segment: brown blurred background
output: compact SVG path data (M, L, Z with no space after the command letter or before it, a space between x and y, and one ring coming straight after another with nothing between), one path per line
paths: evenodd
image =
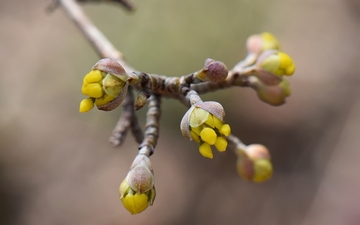
M154 205L139 215L131 216L123 207L118 198L118 188L136 154L137 146L130 134L122 148L113 148L107 140L122 110L103 112L95 110L85 114L78 113L78 105L82 97L80 90L82 78L99 58L61 8L50 15L44 11L49 2L41 0L14 1L0 0L0 143L0 224L28 225L51 224L107 224L180 225L184 224L315 225L360 225L360 178L359 174L360 116L360 4L355 0L230 0L226 1L204 0L194 1L136 0L138 10L134 13L129 13L114 5L89 4L83 7L94 22L125 55L129 63L140 71L177 76L200 70L205 59L210 57L224 62L230 68L245 56L244 44L249 35L269 30L279 38L285 51L294 58L298 69L291 79L292 94L285 106L273 107L261 102L251 89L235 88L203 96L205 100L213 99L222 103L227 111L226 119L232 126L233 132L247 144L262 143L271 149L275 171L273 179L261 185L247 182L238 177L235 168L236 157L230 150L223 154L216 153L213 160L202 159L195 143L188 142L180 135L179 122L186 109L174 100L164 100L159 143L152 160L156 178L157 197ZM145 109L137 113L143 125Z

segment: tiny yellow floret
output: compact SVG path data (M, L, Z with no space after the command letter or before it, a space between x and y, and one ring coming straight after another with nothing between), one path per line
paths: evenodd
M217 134L216 136L216 132L212 129L207 127L203 129L202 130L200 134L202 140L207 143L211 145L214 145L216 140Z
M261 37L263 41L263 45L262 49L263 51L268 50L274 49L275 50L279 50L280 48L280 43L274 35L268 32L265 32L261 34Z
M226 137L230 135L231 131L231 129L229 125L230 124L223 124L219 130L220 133L226 136Z
M104 105L115 99L116 98L108 95L109 94L104 94L104 96L96 99L95 102L96 105L99 106Z
M83 94L93 98L98 98L102 96L103 94L103 90L100 84L96 83L89 83L91 84L84 85L82 88L82 92Z
M201 140L200 139L199 135L195 133L195 132L191 130L190 133L193 140L199 143L200 143Z
M213 158L213 154L211 148L211 147L208 143L204 143L199 146L199 151L202 156L208 158L212 159Z
M131 214L137 214L145 210L148 206L148 196L145 194L140 194L136 193L133 195L127 195L123 198L121 199L124 206Z
M214 125L217 129L221 129L221 128L223 124L223 122L219 119L217 117L213 116Z
M93 70L90 72L86 75L85 75L84 79L84 83L95 83L101 81L103 79L102 72L99 70Z
M226 139L223 137L217 137L216 140L215 144L214 144L217 150L221 152L225 151L227 147L228 143Z
M79 111L82 112L87 112L91 110L94 106L94 101L90 98L85 98L87 99L83 99L80 103Z
M209 114L208 118L205 122L205 124L213 128L215 127L214 118L213 120L214 116L210 114Z
M289 76L293 74L295 70L295 65L293 61L290 56L285 53L281 52L279 52L278 55L280 59L280 61L279 72Z
M191 131L195 132L199 137L200 135L200 131L201 133L202 126L197 126L199 127L191 127Z

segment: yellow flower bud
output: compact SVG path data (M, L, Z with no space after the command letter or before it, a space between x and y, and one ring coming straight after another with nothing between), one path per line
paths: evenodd
M142 193L141 194L137 193L127 184L126 179L124 179L119 188L120 198L124 206L132 215L137 214L145 210L148 206L148 205L152 205L155 198L156 192L154 187L150 190L148 192Z
M219 103L215 102L200 102L192 106L187 112L182 119L180 126L183 136L190 140L194 140L199 143L199 151L204 157L209 158L213 158L213 154L211 148L212 145L214 145L218 151L222 152L226 150L228 144L225 138L230 135L231 130L229 124L223 124L223 119L225 115L224 109Z
M125 208L132 214L137 214L145 210L148 206L148 196L144 194L139 194L135 193L134 195L127 195L124 199L123 197L122 202Z
M231 129L229 125L227 124L223 124L219 130L220 133L227 137L228 136L230 135L231 131Z
M214 145L216 141L216 137L217 137L216 133L213 129L206 127L204 128L203 128L200 134L201 139L205 142L206 142L211 145Z
M93 99L89 98L85 98L87 99L83 99L80 104L79 111L82 112L87 112L91 110L94 106L94 102Z
M277 40L275 36L270 33L266 32L263 33L259 35L253 35L248 38L246 46L247 46L248 53L252 53L258 55L267 50L279 50L280 48L280 42Z
M270 50L279 50L281 47L280 43L276 37L272 34L268 32L265 32L261 34L261 37L263 41L263 51Z
M156 194L154 183L154 178L152 169L150 161L148 156L140 154L135 159L128 174L121 184L119 190L120 198L125 208L132 214L136 214L141 212L145 210L148 206L153 204Z
M221 137L217 137L215 143L216 144L214 144L218 151L222 152L226 150L228 144L227 140L223 137L219 136Z
M83 80L83 84L81 89L83 94L88 96L94 99L95 104L98 108L98 109L107 111L112 110L119 106L125 97L129 84L128 80L128 76L122 66L115 61L110 59L102 59L96 63L91 72L86 75ZM86 112L85 108L90 110L88 106L84 108L84 103L81 103L82 112Z
M93 98L98 98L102 96L103 94L103 90L100 84L96 83L90 83L86 85L83 85L82 90L82 92L83 94Z
M281 77L284 75L291 76L294 72L296 67L291 57L285 53L277 51L272 50L268 50L268 51L263 52L259 57L256 63L257 69L261 71L265 71L275 75L279 77Z
M212 159L213 158L213 154L211 148L211 147L208 143L204 143L199 146L199 151L202 156L208 158Z
M99 82L103 79L103 75L101 71L99 70L93 70L87 74L84 78L83 82L86 83L94 83Z

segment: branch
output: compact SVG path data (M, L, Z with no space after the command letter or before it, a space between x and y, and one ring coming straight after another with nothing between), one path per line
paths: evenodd
M161 96L159 95L155 95L153 94L148 100L148 111L146 116L145 135L143 142L140 144L139 148L140 150L146 148L149 152L150 150L149 155L153 155L153 151L157 144L157 141L159 137L159 132L161 111L160 107L161 103Z
M114 147L122 145L126 137L128 131L130 127L134 136L136 141L140 144L144 137L143 133L138 123L137 117L133 115L135 115L134 104L134 100L132 91L132 87L129 87L128 93L127 94L122 104L123 110L123 112L120 117L116 126L113 131L111 136L110 136L109 140L112 144Z
M79 2L110 2L117 3L121 5L126 9L130 11L131 11L135 10L135 6L134 5L131 1L127 0L76 0Z

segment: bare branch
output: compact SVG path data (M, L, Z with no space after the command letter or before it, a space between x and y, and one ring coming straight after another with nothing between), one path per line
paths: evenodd
M148 147L146 148L151 150L150 155L152 155L153 151L157 144L157 141L159 137L159 130L160 124L159 124L161 113L160 104L161 106L161 96L159 95L155 95L153 94L148 100L149 108L146 116L145 135L143 142L140 144L139 149L143 149L142 148L147 146Z

